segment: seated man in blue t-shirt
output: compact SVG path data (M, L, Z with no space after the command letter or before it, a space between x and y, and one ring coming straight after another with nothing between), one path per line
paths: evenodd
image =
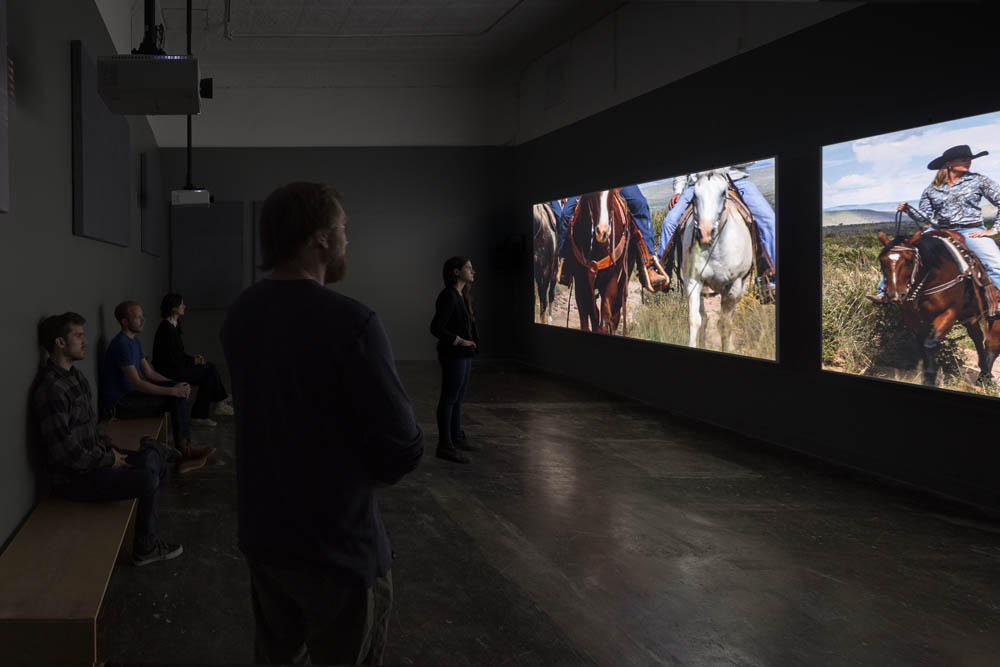
M115 316L122 329L109 343L105 357L103 385L101 393L104 415L125 419L160 415L164 412L171 412L175 444L180 453L178 472L185 472L203 467L208 457L215 449L193 447L191 442L189 417L186 399L190 393L190 384L178 383L156 372L143 355L138 335L144 328L144 318L141 306L133 301L124 301L115 307Z

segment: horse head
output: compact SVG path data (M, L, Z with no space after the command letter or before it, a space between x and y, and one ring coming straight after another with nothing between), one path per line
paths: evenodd
M587 194L582 196L579 205L584 207L584 211L590 219L593 231L594 239L598 244L605 244L609 242L611 230L608 209L608 201L609 191L606 190Z
M725 208L725 198L729 183L725 170L711 170L700 174L695 182L693 203L695 219L697 223L697 238L701 245L709 245L717 233L718 227Z
M899 236L890 239L886 233L879 231L877 237L884 246L878 257L881 269L886 281L885 293L887 298L894 303L900 303L908 291L919 260L919 253L916 247L916 243L923 233L919 232L911 237Z

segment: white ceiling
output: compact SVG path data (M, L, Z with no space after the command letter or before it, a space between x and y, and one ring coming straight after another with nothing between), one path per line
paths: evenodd
M193 0L192 51L198 57L202 76L215 78L215 99L202 102L202 113L194 122L195 146L480 145L520 143L839 13L860 3L846 2L727 0L307 0ZM119 52L128 52L142 41L144 0L95 0ZM158 22L165 25L167 54L185 53L186 0L158 0ZM160 146L182 146L185 142L183 118L149 117ZM563 91L554 91L544 73L556 66L569 74Z

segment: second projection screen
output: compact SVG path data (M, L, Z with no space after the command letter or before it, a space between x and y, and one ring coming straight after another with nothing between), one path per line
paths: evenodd
M776 356L775 279L775 160L771 158L538 203L533 206L533 262L536 323L774 360Z

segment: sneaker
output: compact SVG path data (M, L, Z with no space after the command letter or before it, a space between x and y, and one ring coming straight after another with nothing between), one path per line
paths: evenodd
M193 425L205 427L215 427L219 424L217 422L209 418L192 418L190 421Z
M453 446L444 446L438 445L436 452L436 457L457 463L464 464L470 463L470 459L459 451Z
M865 295L872 303L883 305L888 303L888 299L885 294L878 294L874 295Z
M143 566L154 562L176 558L183 553L183 547L179 544L173 544L167 543L161 540L157 540L154 545L153 549L149 552L141 555L133 553L132 558L134 565L139 566Z
M231 403L227 401L216 404L214 411L215 416L234 416L234 410Z

